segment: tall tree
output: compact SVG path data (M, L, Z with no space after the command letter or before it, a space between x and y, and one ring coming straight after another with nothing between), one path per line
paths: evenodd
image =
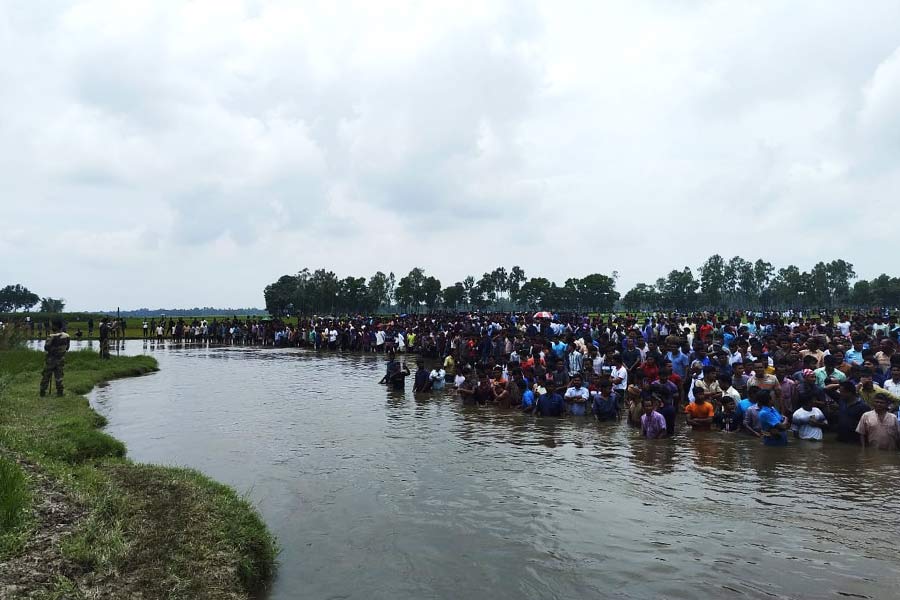
M714 254L707 259L698 269L700 277L700 286L703 302L710 307L719 308L723 305L724 293L727 289L726 282L726 262L720 255Z
M623 304L627 310L636 311L657 308L659 303L659 295L657 290L654 286L643 283L638 283L630 290L626 294L623 299Z
M56 299L48 297L40 299L40 312L47 313L59 313L63 312L65 304L64 299Z
M611 311L615 303L619 299L619 295L615 290L615 280L611 277L601 274L594 273L586 276L575 282L575 287L577 291L579 305L586 308L603 312L607 312Z
M40 301L40 297L20 284L6 286L0 290L0 308L4 313L11 310L14 312L21 309L28 310Z
M443 302L445 307L452 310L456 310L460 305L466 303L466 290L461 282L456 282L453 286L449 286L443 290Z
M421 299L429 311L433 311L441 301L441 282L433 276L426 276L422 282L421 287Z
M519 292L522 285L526 280L525 272L520 266L516 265L510 271L508 278L508 288L511 302L516 306L519 302Z
M382 306L389 306L391 302L391 283L388 276L379 270L369 278L368 289L373 301L377 303L376 310Z
M699 284L694 277L690 267L685 266L682 271L672 270L664 281L663 292L661 301L669 307L681 310L688 310L694 308L697 298L697 289Z

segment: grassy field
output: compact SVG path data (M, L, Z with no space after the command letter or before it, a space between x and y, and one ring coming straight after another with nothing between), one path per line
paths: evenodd
M137 464L126 458L124 444L99 430L105 419L91 409L84 395L102 381L143 374L157 369L153 357L115 357L104 362L92 351L69 352L66 361L64 397L38 397L39 380L44 359L42 353L21 349L0 351L0 593L0 597L96 598L101 597L188 598L244 598L268 584L273 574L277 551L275 542L250 503L230 489L192 470Z

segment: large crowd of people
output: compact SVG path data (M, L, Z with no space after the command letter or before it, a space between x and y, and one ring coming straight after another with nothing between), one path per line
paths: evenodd
M715 430L758 437L767 445L784 445L791 436L805 440L834 439L838 441L897 450L900 437L896 414L900 406L900 326L896 313L878 310L807 313L710 312L594 315L536 313L444 313L409 315L301 318L295 322L267 318L151 319L140 322L144 340L155 343L254 345L278 347L303 347L323 351L380 353L390 357L383 383L402 388L407 377L414 379L413 391L421 393L453 387L463 403L523 410L542 416L583 416L603 420L625 419L649 438L671 437L681 420L693 430ZM416 355L418 369L412 373L396 355ZM109 327L125 334L124 320Z
M759 438L764 445L786 445L790 437L813 442L834 441L897 451L900 432L896 411L900 408L900 354L896 350L900 326L894 316L878 312L804 316L789 314L716 314L588 317L575 315L470 315L455 318L417 317L415 326L398 319L384 323L320 323L327 341L318 347L341 349L344 332L374 328L376 336L367 349L389 353L384 383L403 389L407 377L413 378L413 391L421 393L453 386L463 404L490 405L553 417L569 415L607 421L624 419L648 438L671 438L684 414L684 425L696 431L717 431ZM421 353L414 373L395 354L400 351ZM426 368L426 357L433 358L433 368Z

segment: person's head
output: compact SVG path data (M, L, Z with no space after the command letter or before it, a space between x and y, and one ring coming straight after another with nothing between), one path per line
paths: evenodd
M808 392L804 392L799 395L800 404L804 409L808 411L812 409L813 403L813 394Z
M717 370L715 366L712 365L708 365L703 368L703 372L704 380L711 383L716 380L717 376Z
M759 360L755 360L753 363L753 372L757 378L761 378L765 376L765 367L763 361Z
M669 378L671 375L671 369L667 366L665 366L660 369L658 376L660 382L664 383L668 382Z
M859 379L860 383L863 387L867 389L871 389L873 382L873 370L867 367L863 367L859 372Z
M829 370L833 370L836 366L838 364L835 356L830 354L824 357L823 361L825 367Z
M846 380L839 384L838 390L840 399L851 402L857 400L858 398L856 391L856 387L852 381Z
M53 331L58 332L62 331L63 327L63 323L61 319L57 318L56 318L52 320L51 325Z
M892 364L890 371L892 379L896 382L896 381L900 381L900 365L896 365Z
M812 355L806 355L803 359L803 367L807 369L815 369L818 363L817 357Z
M425 364L424 360L420 359L416 361L417 367L420 370L424 370L425 368Z
M807 368L802 370L802 376L805 383L809 385L815 385L816 381L816 377L815 372L811 369Z
M612 386L612 382L608 379L602 379L600 383L600 390L603 396L609 396L611 392Z
M873 408L880 416L886 412L889 400L887 396L879 393L874 397L873 402Z
M754 399L757 405L761 408L769 406L771 403L771 396L769 391L765 390L760 390L755 394Z
M582 387L583 381L582 377L580 374L576 374L571 378L571 383L574 388L579 389Z
M646 398L642 400L642 406L644 414L648 415L652 413L654 409L654 402L652 398Z
M724 412L729 413L733 413L735 410L735 400L729 396L725 396L722 401L722 405Z

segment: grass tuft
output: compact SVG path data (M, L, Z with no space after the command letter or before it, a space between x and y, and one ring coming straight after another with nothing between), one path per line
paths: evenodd
M26 479L22 470L15 462L0 456L0 560L21 550L25 541L25 527L30 506L30 497Z
M0 456L0 534L11 531L20 525L24 520L25 511L28 501L27 485L23 472L17 464Z

